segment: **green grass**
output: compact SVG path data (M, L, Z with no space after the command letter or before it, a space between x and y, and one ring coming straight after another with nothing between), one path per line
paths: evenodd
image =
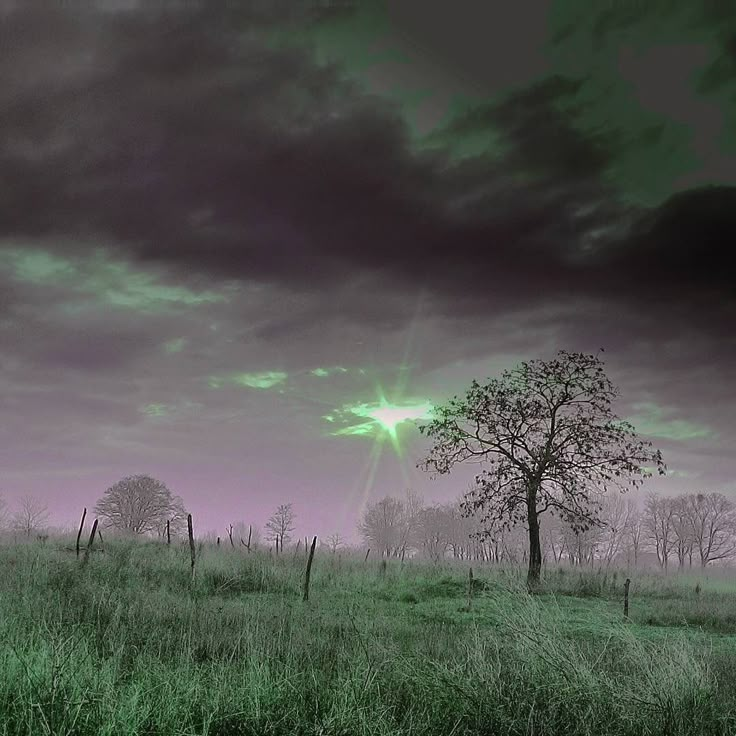
M631 619L622 620L622 574L547 570L543 594L532 597L523 592L523 571L476 567L473 603L467 610L467 568L389 561L384 574L379 563L319 554L314 561L310 602L300 601L304 556L278 558L223 548L204 548L193 585L189 577L188 549L181 546L114 541L83 566L61 544L0 546L0 734L169 735L301 734L315 736L457 736L509 734L576 735L732 734L736 732L736 587L723 580L694 594L694 578L632 575Z

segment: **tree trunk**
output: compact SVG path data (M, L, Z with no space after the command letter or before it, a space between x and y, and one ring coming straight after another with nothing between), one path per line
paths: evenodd
M539 589L542 561L539 521L536 506L536 494L530 494L528 505L529 552L529 563L527 581L527 587L530 593Z

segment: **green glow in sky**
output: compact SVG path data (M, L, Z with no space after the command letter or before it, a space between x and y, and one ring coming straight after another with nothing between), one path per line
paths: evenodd
M229 287L216 292L210 290L196 291L183 286L163 283L160 274L143 270L115 257L105 249L98 248L90 254L69 258L58 257L49 251L39 248L2 248L2 258L16 280L41 286L48 285L65 287L77 300L76 306L72 304L72 311L79 308L78 297L82 297L116 307L146 313L160 312L172 307L194 307L203 304L228 302L230 297Z
M716 435L710 428L704 425L682 419L672 418L675 410L649 402L637 403L633 407L638 413L626 418L639 433L646 436L677 441L683 441L711 437Z
M368 420L360 423L352 424L330 434L334 436L369 436L381 441L386 438L390 439L397 453L401 456L401 448L398 435L398 428L401 424L431 417L432 405L426 401L421 402L405 400L398 403L389 402L382 393L378 402L369 403L347 404L337 413L342 415L344 422L351 415Z
M342 366L333 366L328 368L326 367L318 367L310 371L310 374L316 377L327 377L331 375L348 373L348 369Z
M141 410L144 413L150 416L158 417L165 416L169 413L169 409L166 404L158 403L151 403L142 407Z
M268 389L284 382L288 375L287 373L279 371L265 371L267 372L241 373L232 376L232 381L237 385L261 389Z
M168 341L164 343L164 350L168 353L172 354L181 352L188 341L184 337L180 337Z

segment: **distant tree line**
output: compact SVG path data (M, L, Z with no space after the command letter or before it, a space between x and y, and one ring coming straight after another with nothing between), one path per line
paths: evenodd
M647 556L665 571L675 564L678 569L695 566L702 567L736 557L736 503L721 493L691 493L668 498L651 492L640 503L639 498L617 494L602 496L598 523L586 529L579 529L552 515L541 523L542 558L549 563L567 563L575 566L620 565L639 566ZM419 496L409 492L403 499L387 496L366 507L358 525L364 544L385 557L419 557L436 562L451 559L515 564L528 562L528 530L523 521L509 528L501 524L489 529L486 522L477 514L466 515L463 497L454 503L425 505Z

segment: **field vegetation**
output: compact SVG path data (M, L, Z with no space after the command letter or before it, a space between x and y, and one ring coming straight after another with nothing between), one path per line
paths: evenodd
M530 596L523 567L474 562L472 588L466 563L363 559L363 555L319 549L314 561L309 602L303 602L301 589L306 564L303 549L272 553L200 543L195 578L191 578L188 546L179 541L106 539L104 552L94 551L86 565L74 554L72 536L0 546L0 732L6 736L67 735L178 735L457 736L510 734L651 735L736 734L736 583L714 569L700 575L587 569L564 565L543 568L541 591ZM623 584L631 577L630 619L623 619Z

